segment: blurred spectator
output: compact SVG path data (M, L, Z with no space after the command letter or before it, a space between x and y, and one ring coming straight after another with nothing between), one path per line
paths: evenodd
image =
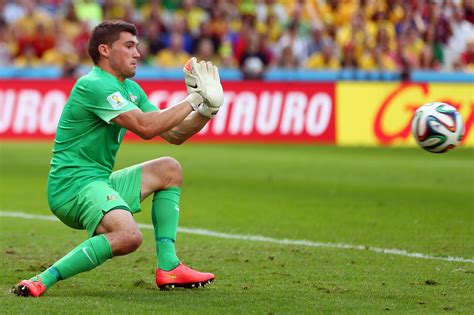
M426 28L425 22L421 16L420 12L416 11L412 6L410 6L408 1L404 1L404 16L395 26L396 32L398 37L402 36L402 34L406 34L410 28L415 28L419 31L423 33Z
M227 68L232 68L236 67L236 62L233 55L233 51L232 44L229 38L228 39L227 37L223 39L218 51L218 57L220 58L221 62L221 66Z
M424 36L425 48L430 49L432 52L433 57L435 61L434 65L436 65L436 69L439 69L444 60L443 44L436 35L436 27L433 25L429 25L429 26Z
M37 30L37 26L41 24L48 31L52 26L52 21L50 17L38 7L35 6L35 1L26 1L24 7L24 13L19 19L18 18L12 26L17 29L23 40L26 39L31 40L35 35L35 31Z
M398 70L394 38L390 38L387 28L379 28L376 36L375 37L375 48L370 50L371 55L370 57L373 61L373 66L368 70L394 71ZM362 65L361 68L365 68Z
M172 24L168 27L167 26L167 31L161 34L161 39L165 46L169 47L171 43L171 33L177 33L181 34L183 43L183 47L188 53L192 53L194 49L193 38L189 32L185 19L179 15L175 15L172 20Z
M12 48L10 44L10 42L8 38L7 30L4 23L0 21L0 66L5 66L10 65L11 62L13 58Z
M288 27L288 28L283 34L274 48L274 54L280 57L280 59L285 58L284 54L288 55L290 53L284 51L289 48L293 57L297 67L301 66L308 57L308 46L307 39L299 35L298 30L298 21L293 21ZM289 64L294 63L291 60Z
M339 60L336 56L334 48L334 43L330 41L324 41L322 44L321 50L314 53L309 57L305 64L306 68L311 69L339 70L341 66Z
M68 3L65 8L65 12L64 16L57 18L56 21L59 25L57 25L57 29L61 29L63 31L66 38L71 41L80 34L81 30L81 22L78 17L76 13L74 5L72 3Z
M256 9L255 11L258 22L265 24L271 16L275 20L284 25L287 23L288 18L288 14L285 8L282 4L277 1L273 0L259 0L256 5Z
M451 70L455 63L459 63L459 57L461 53L465 51L468 38L474 34L474 27L471 23L464 19L464 11L462 7L455 6L453 9L453 14L449 21L452 31L452 35L449 39L445 52L446 56L445 64L448 70Z
M103 12L102 8L96 1L92 0L73 0L75 10L78 17L81 21L86 21L91 29L102 21L103 17Z
M224 10L222 6L216 5L210 9L209 29L210 33L219 38L226 36L227 33L231 31L230 29L228 11Z
M162 49L166 47L164 43L162 38L162 34L164 27L157 21L151 21L146 27L142 36L141 40L147 43L150 54L154 55L158 53Z
M78 72L78 64L73 61L67 60L66 61L61 70L62 70L61 77L63 78L67 78L76 79L81 76L80 75Z
M419 62L421 54L424 48L424 43L417 28L413 27L407 31L407 34L403 37L407 38L403 41L402 48L403 56L409 64L411 68L415 69L419 69Z
M42 57L42 60L44 64L57 66L62 68L67 62L73 65L79 65L79 60L77 52L76 54L76 49L72 42L69 40L66 29L62 27L62 25L57 22L55 25L54 35L55 33L55 41L54 45L45 51Z
M47 30L43 24L36 24L34 30L30 33L24 34L20 34L17 38L17 50L16 57L23 62L28 59L28 63L38 63L32 59L32 54L40 60L46 50L51 49L55 44L56 36L49 30Z
M322 19L325 25L333 25L337 27L341 27L349 23L354 13L357 9L358 0L327 0L327 1L319 1L316 9L318 14Z
M225 38L228 37L229 41L232 37L235 37L235 32L232 25L232 14L234 14L233 10L236 10L236 8L228 5L223 5L224 1L219 1L217 5L213 6L210 10L211 14L210 13L209 26L208 31L211 36L215 36L220 42ZM203 36L202 32L200 32L200 36Z
M220 61L218 55L217 56L214 46L210 38L203 37L197 44L195 55L198 60L204 60L211 61L215 65L220 66Z
M397 64L395 54L395 52L390 49L387 45L383 45L381 46L377 46L374 51L373 53L375 61L376 67L372 70L389 71L395 71L399 70Z
M238 1L238 7L241 15L243 16L250 15L255 16L256 8L255 2L252 0L242 0Z
M311 15L308 9L313 7L310 5L313 1L300 0L296 0L289 11L290 18L289 16L289 22L283 25L287 26L287 28L291 28L292 24L296 24L297 30L297 34L305 38L309 35L311 29L312 21L310 21Z
M79 33L74 39L73 43L80 63L85 64L92 64L92 62L89 56L88 51L88 44L90 36L90 30L89 25L87 21L82 21L81 24L81 28Z
M0 2L0 6L1 20L9 24L12 24L25 15L25 4L28 0L12 1L7 1L3 0L1 1Z
M218 4L211 8L211 18L209 22L210 26L208 32L211 39L216 47L217 55L221 62L221 66L226 67L237 67L237 62L234 58L233 43L238 35L233 29L232 25L235 13L236 7L231 5L227 5L225 1L219 1Z
M235 37L233 42L233 46L234 56L235 60L240 60L243 53L245 51L248 40L249 35L256 31L255 24L255 16L250 14L246 14L241 16L240 20L241 24L239 33Z
M440 66L437 60L433 54L433 50L429 46L425 46L422 51L420 55L419 69L422 70L439 70Z
M161 0L161 3L163 7L166 11L175 12L180 6L182 1L180 0Z
M375 46L374 40L376 43L378 39L377 37L383 34L384 38L382 39L386 42L385 44L393 48L396 32L394 24L389 20L387 18L385 11L380 10L375 13L373 17L373 21L369 21L367 24L368 40L369 45Z
M463 7L465 14L465 16L466 20L472 24L474 24L474 1L470 0L464 0L463 3Z
M474 1L462 0L427 1L423 0L254 0L102 0L98 1L88 0L0 0L0 55L2 64L13 63L19 65L32 66L45 64L63 67L64 75L75 77L82 65L91 65L87 50L91 28L104 19L119 18L135 24L137 28L143 64L157 64L180 68L189 55L196 54L198 58L208 59L224 67L241 68L246 78L261 78L265 70L274 67L297 69L304 66L313 69L361 69L373 71L400 71L407 79L411 70L472 70L472 45L468 37L474 33Z
M36 6L37 10L39 10L45 13L50 17L55 17L60 9L58 5L58 0L34 0L35 3L36 1Z
M191 34L195 36L199 33L199 29L202 23L209 19L207 12L206 12L195 4L195 0L182 0L182 7L176 11L176 15L181 17L187 24L187 27Z
M356 11L352 17L350 24L345 25L339 29L336 35L336 40L339 47L350 47L354 50L352 53L355 59L359 59L362 55L366 48L368 44L369 40L366 28L364 23L363 16L361 11Z
M328 36L324 34L324 30L320 27L314 27L311 33L311 37L309 38L308 45L308 53L310 56L315 53L318 53L322 51L322 48L326 41L327 42L332 42L332 41Z
M405 46L406 40L402 37L398 37L397 39L396 54L396 62L401 74L403 82L404 81L406 81L410 79L410 74L412 70L412 67L407 56L406 55L406 51Z
M398 0L391 0L387 1L387 6L385 10L388 16L388 18L391 22L395 26L401 21L406 13L404 9L403 4L404 1Z
M293 49L289 46L285 46L287 47L284 47L278 59L277 64L276 62L277 67L288 70L295 70L299 67L299 63L296 57L293 53Z
M193 40L192 45L194 49L189 52L194 53L198 50L199 43L205 39L209 41L212 45L212 49L215 53L219 48L220 44L220 36L217 34L213 32L211 21L207 20L201 23L200 27L200 31L198 36L194 36Z
M272 45L276 44L276 43L280 37L283 31L282 23L278 20L277 16L272 14L268 14L265 21L263 22L259 22L257 25L257 29L259 33L267 35L269 40Z
M176 32L171 34L170 39L170 47L160 50L156 57L155 61L156 65L169 68L173 67L177 68L182 67L185 63L191 56L183 49L183 35Z
M269 57L267 52L262 49L259 33L253 32L248 38L248 42L246 48L239 61L239 66L242 72L245 80L246 79L258 80L262 79L269 63Z
M132 1L130 0L104 0L102 7L104 12L103 15L104 15L103 19L120 19L129 21L125 18L127 14L127 11L132 12L134 10Z
M53 34L52 30L47 30L43 24L37 24L36 29L35 36L32 38L31 43L35 49L35 52L37 56L41 58L43 55L45 51L54 47L56 43L57 34Z
M390 39L386 28L379 28L376 36L374 42L375 47L367 46L364 52L358 61L359 67L364 70L373 71L373 70L386 71L394 71L398 69L395 48L395 44Z
M276 61L275 55L274 54L272 50L272 45L269 40L268 36L265 34L259 34L259 41L260 39L259 46L261 51L267 56L268 64L268 68L273 67Z
M344 69L355 69L359 66L356 60L354 47L352 43L348 43L343 47L342 52L342 60L341 64Z
M429 11L428 20L423 29L418 29L422 35L428 28L434 28L435 32L435 40L440 43L447 44L449 37L453 35L451 25L445 15L442 14L443 9L439 3L433 2L429 7Z
M125 2L123 7L124 11L124 14L121 19L128 22L133 24L136 25L137 31L140 34L144 31L140 22L140 18L139 14L134 8L134 6L133 1L128 1L126 2Z
M37 67L41 65L42 63L40 58L36 55L35 48L32 44L28 43L23 47L22 54L15 58L14 63L16 66L23 67Z
M237 3L236 1L223 0L219 0L219 7L221 11L225 13L225 18L227 27L226 29L230 33L226 35L232 34L237 34L240 28L240 19L241 15L238 8Z
M467 41L466 50L461 54L460 59L462 65L465 71L472 72L474 73L474 36L472 33L471 36Z
M149 0L151 1L146 1L144 5L138 10L137 10L140 14L143 20L152 22L156 22L157 20L161 21L161 17L163 13L163 9L161 6L161 1L159 0Z

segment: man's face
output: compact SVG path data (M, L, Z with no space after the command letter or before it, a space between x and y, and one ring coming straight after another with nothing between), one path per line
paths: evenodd
M135 74L136 68L140 55L137 48L138 44L138 41L135 35L127 32L121 32L118 40L114 42L109 48L109 64L112 69L116 75L123 79L133 77Z

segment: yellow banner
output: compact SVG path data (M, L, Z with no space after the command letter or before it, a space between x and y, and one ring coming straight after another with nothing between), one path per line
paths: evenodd
M336 135L337 143L341 145L365 145L369 146L380 145L413 146L415 142L410 130L411 121L414 111L423 104L436 101L448 103L458 109L463 119L465 126L465 135L462 143L466 146L474 146L474 137L472 130L474 122L474 84L400 83L374 83L365 82L361 83L337 83L336 88Z

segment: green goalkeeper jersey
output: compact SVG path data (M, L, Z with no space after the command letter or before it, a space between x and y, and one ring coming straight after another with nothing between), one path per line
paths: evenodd
M126 132L125 128L111 122L112 119L125 112L137 109L147 112L159 110L150 103L145 93L136 82L126 79L122 82L109 73L96 66L88 74L80 78L74 86L60 118L57 129L48 181L48 199L51 209L56 209L67 202L73 199L77 192L90 182L97 181L109 181L109 177L114 166L116 154Z

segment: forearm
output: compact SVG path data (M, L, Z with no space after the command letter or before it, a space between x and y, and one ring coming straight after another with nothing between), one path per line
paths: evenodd
M181 144L189 138L198 132L207 124L210 119L201 115L197 112L191 112L182 122L172 129L167 131L160 134L160 136L170 143L175 144Z
M153 112L152 116L148 117L148 121L149 129L154 137L162 133L170 130L181 124L186 117L188 117L192 110L191 106L185 100L173 106L157 112Z
M185 100L169 108L160 111L148 112L144 113L139 110L135 110L121 114L112 120L115 123L133 132L144 139L151 139L177 126L193 111L188 101Z

